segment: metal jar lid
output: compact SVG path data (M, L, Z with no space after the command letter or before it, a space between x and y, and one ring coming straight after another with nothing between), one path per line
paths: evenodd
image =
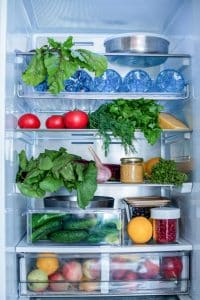
M142 163L143 162L143 158L135 157L131 157L127 158L122 158L120 159L122 164L128 163L126 164L137 163Z

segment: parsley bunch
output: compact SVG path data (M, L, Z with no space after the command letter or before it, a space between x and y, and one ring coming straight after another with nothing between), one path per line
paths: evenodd
M97 77L102 75L107 68L107 60L104 56L96 54L90 51L83 49L73 50L73 39L70 35L65 42L61 43L56 41L48 37L48 45L38 48L27 68L24 72L22 76L23 81L28 85L35 86L47 79L47 82L49 87L48 91L53 94L57 94L64 89L64 81L70 78L79 68L86 69L89 71L94 72Z
M159 113L163 108L162 106L158 105L155 101L151 100L144 100L144 98L136 100L128 100L118 99L110 103L104 104L99 107L96 111L89 114L89 127L93 129L98 129L99 134L102 136L104 144L105 154L107 155L111 138L109 132L110 131L115 138L120 138L123 145L126 153L129 151L134 152L135 149L133 144L134 134L137 129L141 130L144 134L144 136L151 145L155 144L159 138L161 133L161 129L159 125L158 119Z

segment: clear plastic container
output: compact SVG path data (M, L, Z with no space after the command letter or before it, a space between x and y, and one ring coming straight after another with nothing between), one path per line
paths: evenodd
M169 207L163 207L161 208L152 208L151 211L151 217L153 220L153 239L158 243L172 243L177 241L178 239L179 232L178 227L178 220L180 217L180 210L179 208Z
M27 243L36 243L41 242L49 244L50 243L66 245L121 245L121 238L122 220L121 209L111 209L89 209L85 210L73 209L60 210L56 209L27 211Z

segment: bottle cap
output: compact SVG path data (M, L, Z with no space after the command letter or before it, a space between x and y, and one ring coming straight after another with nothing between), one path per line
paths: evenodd
M160 208L152 208L151 211L151 218L154 219L160 219L158 220L165 219L176 219L180 218L180 210L179 208L171 207L162 207Z

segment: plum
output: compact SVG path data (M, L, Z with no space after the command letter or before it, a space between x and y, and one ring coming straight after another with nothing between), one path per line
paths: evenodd
M64 264L62 270L62 274L65 280L67 280L71 282L75 282L80 281L83 275L82 270L81 264L79 262L75 261L69 261Z
M49 276L49 288L53 291L60 292L65 291L69 288L70 284L71 283L65 282L65 279L61 273L57 272Z
M31 291L38 292L42 292L46 290L48 286L48 275L43 271L39 269L34 269L28 274L27 278L28 282L28 286Z

